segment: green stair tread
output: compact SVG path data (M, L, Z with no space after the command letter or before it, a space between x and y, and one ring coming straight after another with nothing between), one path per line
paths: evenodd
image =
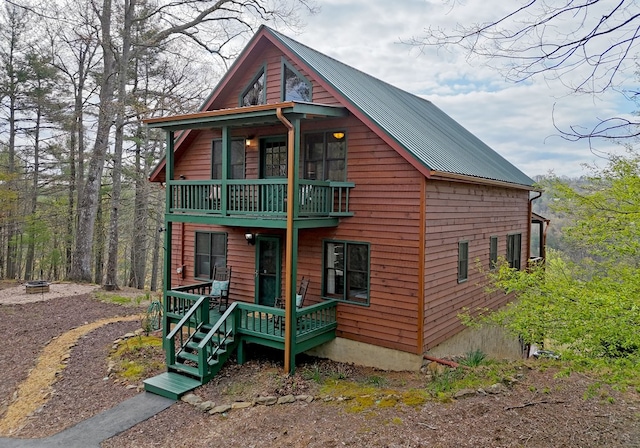
M179 371L193 376L195 377L199 377L200 373L198 368L183 364L179 363L174 364L168 367Z
M193 353L189 353L184 351L176 355L178 357L176 358L186 359L197 363L199 360L198 355Z
M174 399L178 399L185 393L202 385L200 381L194 379L174 372L166 372L148 379L144 380L145 390L152 393Z

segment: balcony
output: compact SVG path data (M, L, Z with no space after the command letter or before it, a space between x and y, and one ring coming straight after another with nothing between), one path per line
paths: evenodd
M219 218L248 218L252 219L287 220L287 179L260 179L253 180L176 180L167 182L169 204L168 212L173 215L207 216L219 223ZM297 208L294 219L335 219L354 215L349 209L349 193L354 184L347 182L300 180L297 189Z

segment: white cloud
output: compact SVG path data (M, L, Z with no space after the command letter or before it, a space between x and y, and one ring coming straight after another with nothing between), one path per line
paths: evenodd
M475 23L489 20L489 15L504 11L513 4L497 0L471 1L452 10L440 0L404 0L393 2L386 0L323 0L321 13L307 19L307 28L296 39L315 49L398 87L429 99L527 174L532 176L552 171L559 175L575 176L585 174L581 164L598 161L587 141L570 142L559 137L553 119L562 130L578 124L587 128L596 124L598 119L628 113L630 105L611 92L596 99L589 96L566 96L566 89L557 82L542 79L516 84L505 81L504 76L478 58L468 60L455 50L429 48L423 52L398 42L420 34L429 26L451 29L457 23ZM610 152L619 148L614 143L596 142L596 150Z

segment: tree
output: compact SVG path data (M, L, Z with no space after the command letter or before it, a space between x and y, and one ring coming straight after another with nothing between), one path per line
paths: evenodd
M569 260L557 251L550 251L546 266L534 268L529 272L512 270L506 265L488 276L494 286L506 292L514 293L517 299L505 308L489 316L490 321L501 323L529 343L541 344L544 340L552 340L569 356L595 361L600 357L640 361L640 312L640 224L640 155L632 151L625 156L612 157L604 169L594 169L579 190L574 190L557 179L553 180L556 199L554 208L573 217L575 223L567 227L566 231L573 243L583 249L588 256L576 262Z
M431 27L427 28L423 36L413 38L410 43L422 48L429 46L458 46L464 49L468 55L477 55L494 62L505 72L507 79L517 82L540 76L558 79L573 92L595 94L618 88L628 70L636 70L636 47L639 41L640 14L635 3L627 0L608 1L600 0L582 0L578 2L571 0L548 2L541 0L528 0L523 6L508 7L507 13L489 22L470 25L457 25L453 30ZM565 137L571 139L607 137L612 138L625 138L640 135L638 125L640 121L619 117L613 117L602 120L588 132L580 131L576 126L562 133Z

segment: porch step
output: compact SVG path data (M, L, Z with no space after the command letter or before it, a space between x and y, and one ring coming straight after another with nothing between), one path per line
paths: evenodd
M176 363L171 365L167 366L169 370L174 370L178 373L182 373L188 376L193 377L194 380L200 382L197 378L201 377L200 376L199 368L180 363Z
M201 382L192 378L173 372L165 372L154 377L144 380L144 389L149 392L171 399L177 400L186 393L200 386Z

